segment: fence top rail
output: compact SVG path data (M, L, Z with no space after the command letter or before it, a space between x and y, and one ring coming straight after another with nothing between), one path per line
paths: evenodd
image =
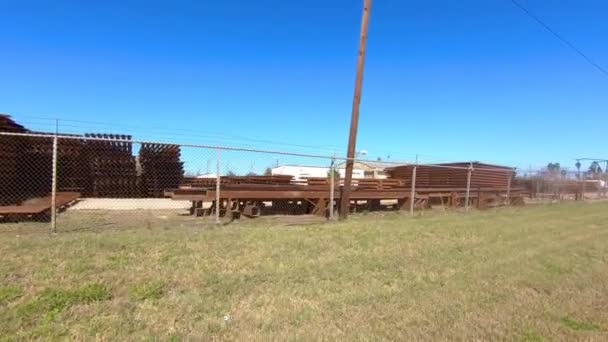
M350 158L337 156L333 156L292 152L242 147L236 147L217 145L202 144L182 143L178 143L170 141L159 141L141 140L126 138L96 137L81 135L46 133L27 133L5 132L0 132L0 136L26 137L51 139L55 138L69 140L93 141L112 142L125 142L141 144L152 144L169 145L186 147L212 149L216 150L235 151L272 154L322 159L346 161L350 160L363 163L373 163L378 161L358 158ZM420 166L449 169L469 170L474 171L475 169L472 165L475 162L470 162L471 166L461 166L445 165L429 163L420 163L393 161L382 161L382 163L398 166L411 166L415 167ZM488 168L484 167L483 170L508 173L514 173L517 168Z

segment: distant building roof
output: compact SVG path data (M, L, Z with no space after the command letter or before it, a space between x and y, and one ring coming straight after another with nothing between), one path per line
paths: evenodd
M285 167L290 167L307 168L322 168L327 169L330 167L328 166L318 166L300 165L294 165L284 164L286 165L282 165L275 167L271 168L273 169L277 169Z
M355 161L356 164L361 164L367 166L371 169L383 170L386 169L399 166L405 166L409 164L403 163L394 162L378 161L356 160ZM345 164L345 162L343 162L339 165L341 166Z
M477 161L473 161L469 162L454 162L448 163L426 164L423 163L418 166L422 167L426 166L431 167L434 165L439 166L449 166L453 167L466 168L471 165L475 168L482 169L498 169L513 170L514 168L512 167L500 165L484 163ZM392 169L405 166L416 166L414 165L409 165L405 164L403 165L393 165L386 168L387 169Z

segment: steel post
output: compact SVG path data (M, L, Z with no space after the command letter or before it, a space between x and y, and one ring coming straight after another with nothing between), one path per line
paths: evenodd
M585 200L586 184L586 177L585 172L583 172L582 187L581 200L583 201Z
M510 195L512 183L513 174L511 173L509 173L509 176L507 184L506 201L508 207L510 204Z
M472 163L469 167L467 177L467 185L465 199L465 210L469 210L470 195L470 191L471 179L473 168Z
M417 166L414 166L413 170L412 171L412 182L411 186L410 203L410 214L414 216L414 211L416 188L416 182Z
M329 179L330 186L329 203L329 220L333 219L334 215L335 187L335 183L334 185L335 180L334 163L334 158L332 158L330 166Z
M220 224L220 211L221 207L220 198L220 186L221 182L220 175L221 169L220 171L221 161L221 149L218 148L217 151L216 172L216 197L215 202L216 200L215 211L215 220L216 224Z
M56 206L57 184L57 178L58 146L58 138L56 134L53 139L52 164L52 178L51 201L51 229L52 233L56 233L57 229L56 220L57 209Z

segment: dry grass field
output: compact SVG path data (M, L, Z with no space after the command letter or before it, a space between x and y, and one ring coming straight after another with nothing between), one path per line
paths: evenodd
M298 226L278 218L262 218L214 228L194 218L149 214L68 212L62 215L60 233L51 237L43 224L0 225L0 340L142 340L165 341L194 340L493 340L537 341L550 340L608 340L608 202L599 202L502 209L467 213L435 213L415 218L400 213L360 214L347 222L327 223L313 221Z

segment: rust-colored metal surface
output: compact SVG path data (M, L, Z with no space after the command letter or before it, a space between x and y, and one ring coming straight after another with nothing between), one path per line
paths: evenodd
M293 176L287 175L274 175L270 176L220 176L220 184L260 184L283 185L287 185L292 183ZM181 186L184 187L211 187L216 185L216 178L207 178L185 177Z
M469 163L446 163L436 165L439 167L422 165L417 165L416 187L432 188L445 187L457 187L466 188L467 184L468 168L471 164ZM471 176L471 188L486 187L508 187L509 178L514 174L512 168L503 166L493 165L476 162L472 163L473 170ZM405 166L398 166L387 170L391 177L402 180L411 184L413 165L407 165Z
M139 161L141 169L140 180L140 185L145 196L152 197L163 197L166 189L173 189L178 187L182 181L184 173L183 164L180 160L181 154L179 145L168 145L143 143L139 151Z
M388 205L382 200L392 200L397 208L402 209L412 207L421 208L433 201L455 207L465 202L469 163L453 163L434 166L417 165L416 187L412 189L412 166L398 166L388 170L391 177L386 179L354 179L346 190L344 179L333 178L334 192L330 195L330 178L311 178L296 181L290 175L258 176L221 176L219 194L216 190L217 178L185 178L180 147L176 145L156 144L142 144L136 161L130 135L88 134L83 136L72 135L71 139L59 139L58 144L57 186L59 192L87 197L154 197L169 196L177 200L217 202L224 212L235 211L254 217L267 212L266 202L271 202L273 208L285 208L289 212L323 214L329 210L331 197L338 203L350 192L349 210L364 205L371 211ZM47 194L51 189L53 140L50 133L48 137L18 137L0 136L0 204L8 211L36 212L47 207ZM506 197L517 198L522 196L524 189L518 188L508 189L514 171L508 167L478 163L474 163L469 198L478 201L477 207L500 202ZM27 133L25 128L4 115L0 115L0 131ZM202 209L199 202L194 209Z
M223 214L243 208L251 208L251 203L270 203L274 213L304 213L322 215L326 214L329 206L330 191L329 178L309 178L306 183L293 184L282 178L278 184L272 184L270 176L257 176L248 183L246 176L235 179L227 178L220 186L220 209ZM397 200L388 206L398 209L409 208L412 194L409 183L401 179L359 179L350 188L350 209L361 207L360 202L369 210L377 210L383 207L381 200ZM434 202L454 207L463 206L467 189L463 187L417 187L414 192L415 200L414 208L423 208ZM479 209L507 201L507 193L512 204L522 204L526 189L491 186L471 188L469 197ZM193 187L191 183L172 192L171 197L175 200L186 200L194 202L192 212L201 213L195 208L200 208L202 202L212 202L215 209L217 193L215 187L215 178L206 185L200 183ZM334 199L340 202L344 180L335 179L337 186L334 191Z
M136 166L136 160L132 153L132 147L131 136L127 135L101 134L85 134L85 137L90 137L100 139L108 139L107 141L101 140L86 140L85 148L88 159L91 182L86 192L86 196L115 198L126 197L141 197L141 192L138 185Z
M23 215L34 215L41 214L51 209L51 194L43 197L37 197L29 199L18 205L4 206L0 206L0 216ZM80 193L70 192L58 192L56 196L56 203L57 209L75 201L80 197Z
M18 161L18 156L19 148L21 144L14 137L4 136L0 136L0 205L3 205L13 203L15 197L9 184L19 184ZM15 122L8 115L0 115L0 131L19 133L22 133L26 132L25 128Z
M132 153L131 137L126 135L102 134L92 133L83 136L102 140L93 140L79 139L80 135L60 134L71 138L58 140L57 167L57 190L65 192L78 192L88 197L140 197L148 192L140 186L136 168L136 160ZM8 115L0 115L0 132L33 133L42 137L14 136L0 136L0 205L18 204L30 198L42 196L51 190L52 179L53 133L31 132L15 122ZM180 178L167 183L174 188L180 183ZM155 165L167 171L167 163L156 163ZM163 182L157 179L156 184L163 188ZM153 191L156 196L162 196L162 191ZM149 172L154 167L147 167ZM179 153L177 157L179 164Z

